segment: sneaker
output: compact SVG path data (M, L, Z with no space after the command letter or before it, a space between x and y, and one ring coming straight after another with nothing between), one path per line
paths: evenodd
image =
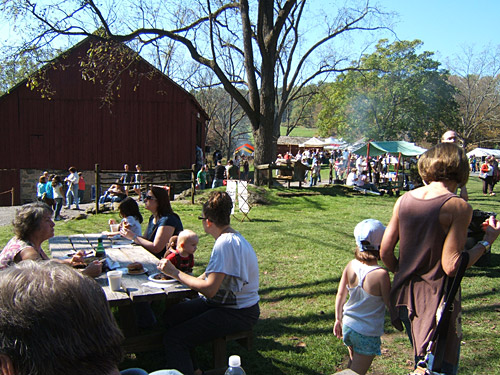
M57 217L53 220L56 221L60 221L61 219L61 217Z
M493 196L497 195L493 192L489 194L491 195L489 196Z

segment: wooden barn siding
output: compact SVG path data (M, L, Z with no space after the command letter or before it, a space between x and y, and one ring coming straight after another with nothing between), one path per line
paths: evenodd
M120 169L125 161L131 164L141 163L145 169L167 169L187 167L195 162L196 123L192 121L198 110L191 102L191 98L172 84L167 85L167 95L155 94L158 87L153 81L146 81L141 84L137 92L127 92L122 88L120 96L113 105L111 114L108 108L102 104L94 86L79 79L79 72L75 78L58 76L52 78L52 86L58 90L52 101L40 99L38 94L20 87L18 93L23 110L19 117L17 140L21 147L29 140L27 155L20 157L10 166L53 169L64 168L73 165L80 169L92 169L95 163L99 162L103 168ZM63 81L73 81L74 91L68 91Z

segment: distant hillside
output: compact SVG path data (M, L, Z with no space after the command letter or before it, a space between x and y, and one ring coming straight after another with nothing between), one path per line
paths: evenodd
M318 135L318 130L315 128L296 127L291 133L290 136L303 137L308 137L310 138ZM284 127L280 127L280 135L284 136L285 134L286 136L286 128Z

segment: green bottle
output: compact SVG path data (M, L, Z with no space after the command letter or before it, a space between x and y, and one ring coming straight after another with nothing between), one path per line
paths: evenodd
M103 244L102 239L103 238L98 238L98 244L96 250L96 257L100 257L101 258L106 256L106 255Z

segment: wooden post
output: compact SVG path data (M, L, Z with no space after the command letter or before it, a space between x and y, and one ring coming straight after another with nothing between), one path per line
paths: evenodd
M15 191L13 186L11 189L11 206L14 206L15 204L15 200L14 193Z
M96 188L95 195L95 206L96 216L99 212L99 208L100 188L100 171L99 164L95 164L95 184Z
M270 164L272 163L268 164L268 187L271 188L272 188L273 184L272 175L273 168L272 170L272 164Z
M191 203L194 204L195 195L196 173L196 165L194 164L192 164L192 180Z

